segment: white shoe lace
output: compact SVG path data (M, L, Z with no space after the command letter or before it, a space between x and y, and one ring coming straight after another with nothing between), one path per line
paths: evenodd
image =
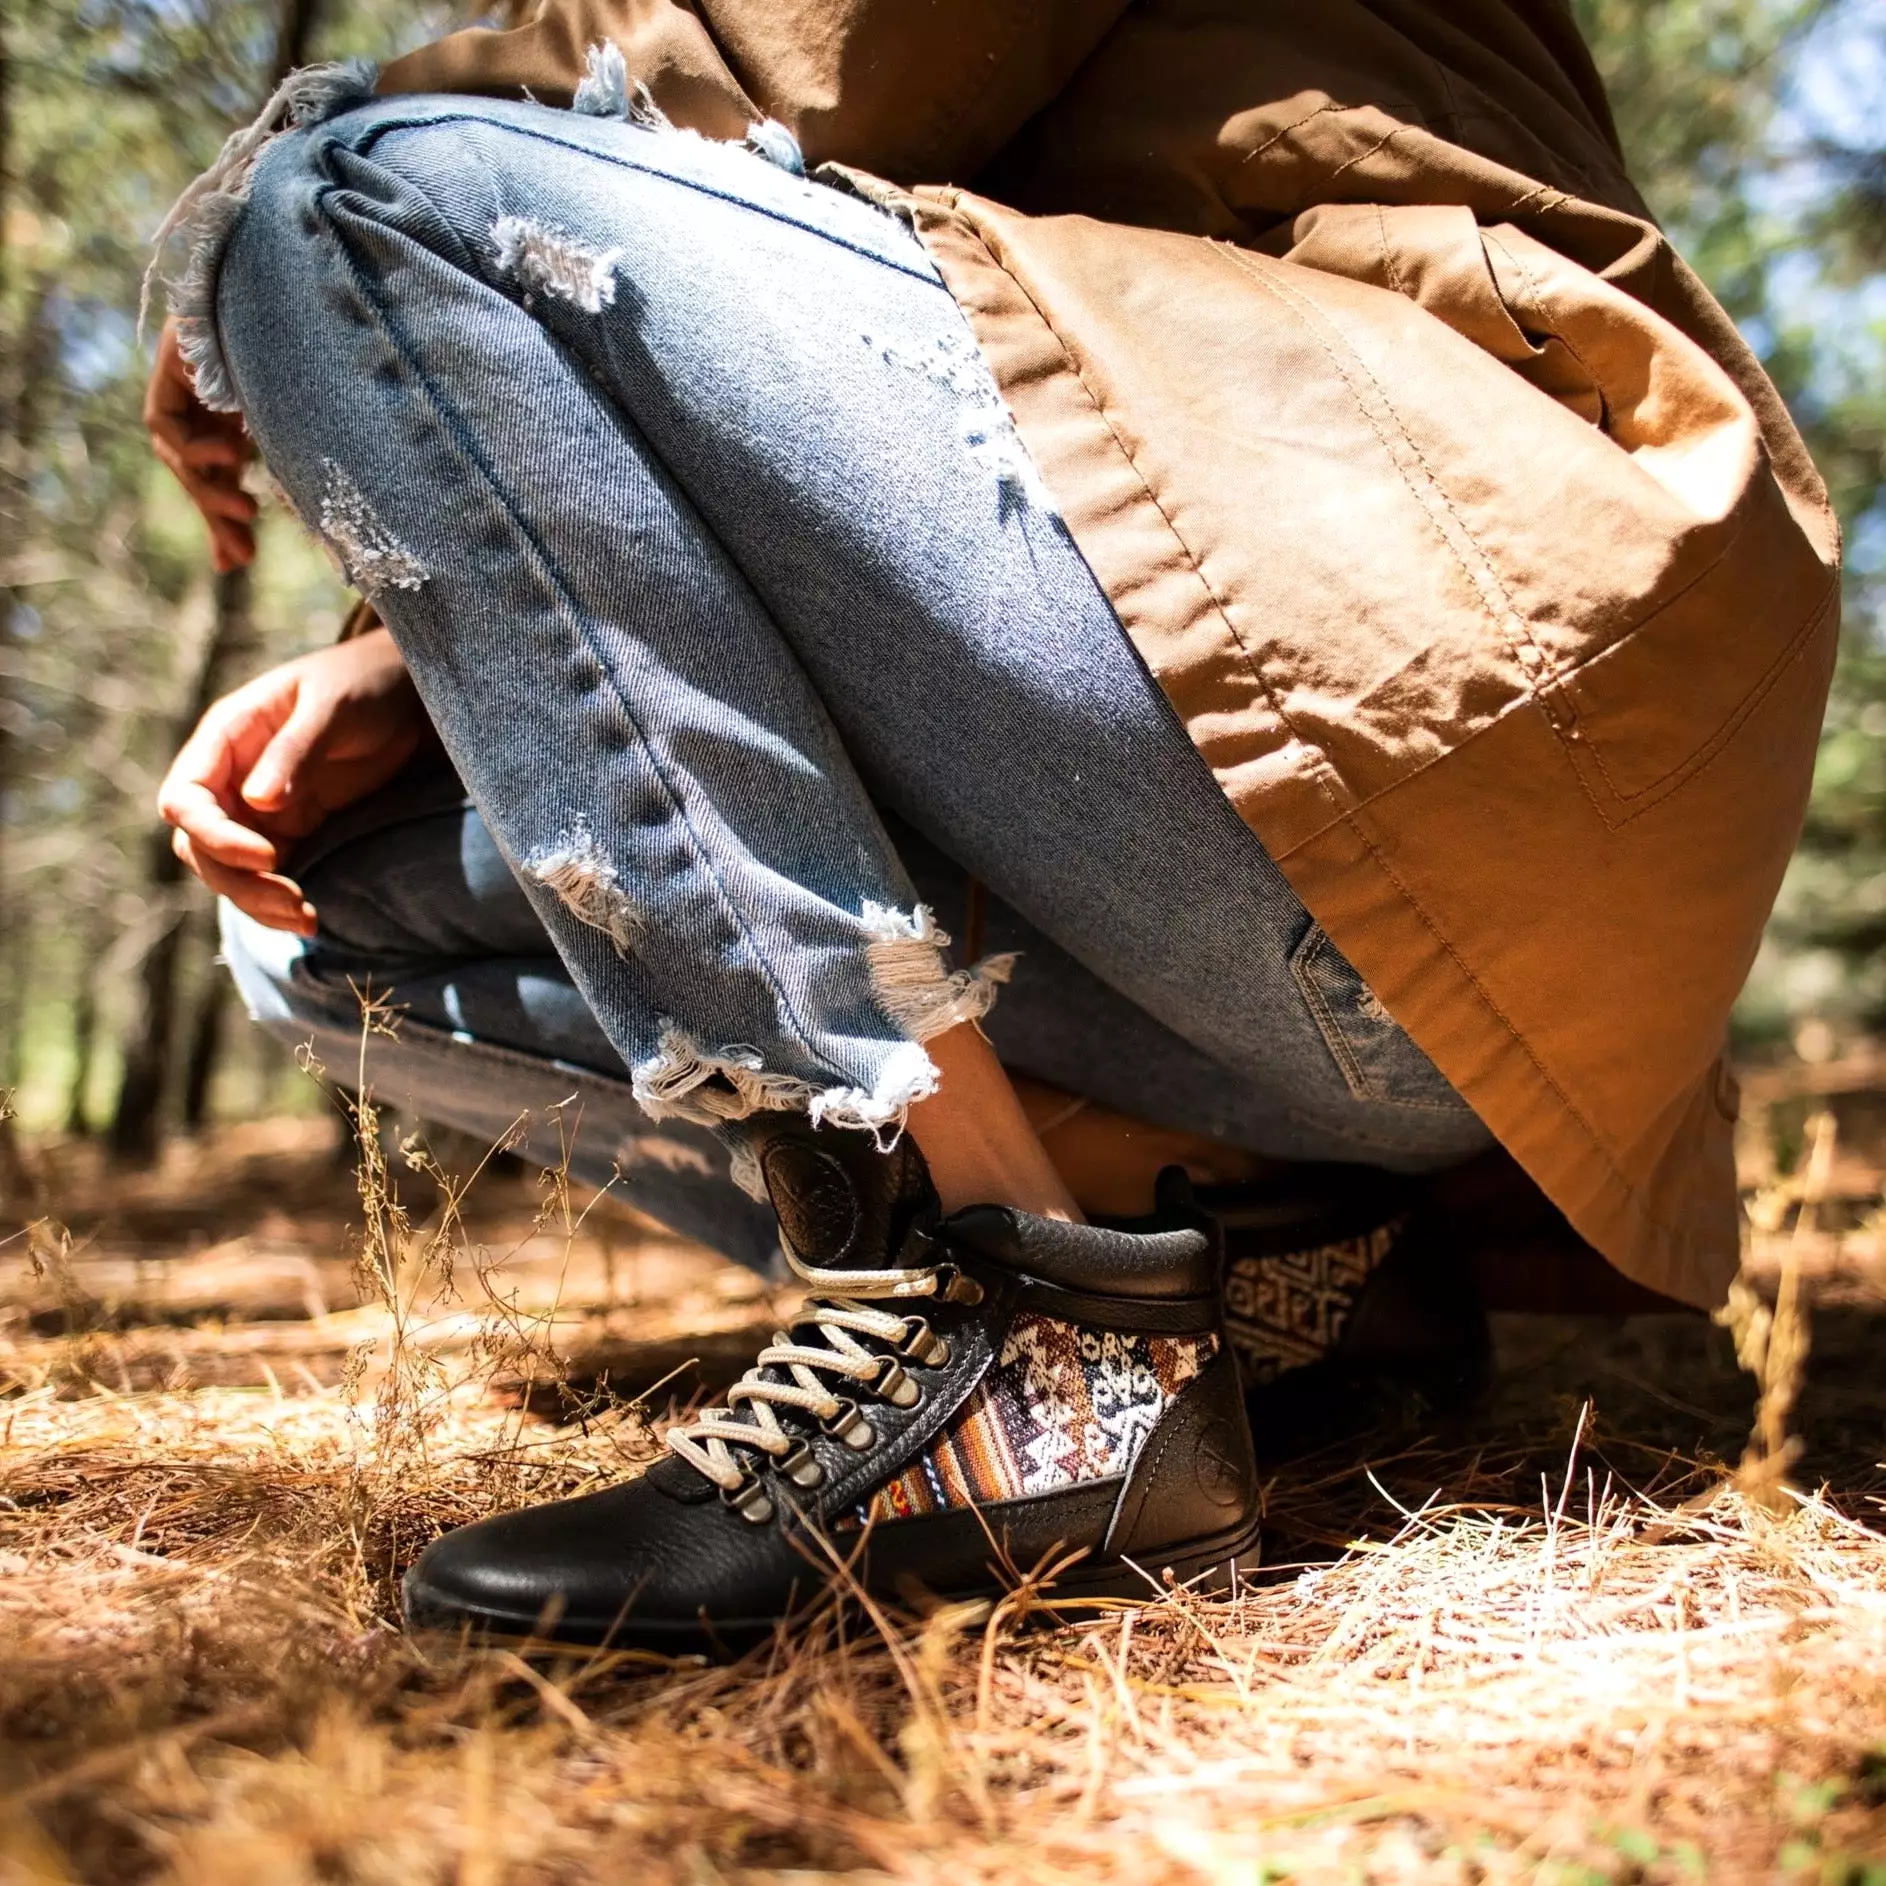
M857 1384L901 1409L915 1405L921 1391L902 1366L901 1355L933 1368L948 1360L948 1346L922 1318L872 1307L872 1301L949 1297L972 1302L982 1292L946 1263L868 1270L818 1268L787 1252L788 1264L814 1291L843 1293L809 1298L789 1329L817 1328L826 1347L797 1342L781 1330L724 1398L726 1405L707 1408L692 1422L670 1429L665 1438L669 1448L713 1483L744 1516L759 1522L772 1516L772 1502L733 1449L751 1449L763 1454L799 1486L816 1486L823 1473L805 1440L783 1427L775 1410L792 1409L810 1417L851 1448L862 1453L875 1443L876 1433L855 1402L835 1392L834 1383ZM889 1351L864 1347L860 1335L890 1346ZM789 1379L769 1379L775 1369Z

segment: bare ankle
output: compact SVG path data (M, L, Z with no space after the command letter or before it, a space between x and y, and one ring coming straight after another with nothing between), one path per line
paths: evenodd
M1013 1086L986 1039L971 1023L931 1039L926 1046L942 1077L937 1094L911 1108L908 1129L925 1157L945 1212L976 1204L996 1204L1071 1222L1084 1222L1083 1214L1033 1130Z

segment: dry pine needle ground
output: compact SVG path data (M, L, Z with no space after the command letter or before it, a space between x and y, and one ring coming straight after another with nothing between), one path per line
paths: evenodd
M1724 1338L1685 1331L1576 1332L1468 1424L1300 1465L1271 1484L1279 1567L1232 1603L1169 1597L1092 1622L1058 1624L1051 1587L926 1618L835 1616L731 1670L519 1656L406 1638L396 1626L395 1574L441 1527L633 1471L654 1454L665 1410L559 1388L584 1350L616 1356L620 1382L693 1324L770 1327L767 1293L557 1188L489 1244L414 1151L427 1222L410 1223L374 1153L363 1176L367 1305L325 1307L322 1235L264 1316L151 1307L181 1269L43 1224L10 1244L0 1532L0 1879L259 1886L716 1880L1077 1881L1886 1879L1886 1542L1863 1474L1825 1496L1784 1491L1773 1455L1795 1383L1770 1383L1767 1438L1737 1475L1691 1462L1713 1404L1717 1446L1749 1430ZM251 1136L247 1157L275 1198L318 1154ZM1798 1343L1745 1321L1744 1349L1798 1373ZM178 1170L163 1183L240 1191L229 1168ZM1870 1327L1856 1339L1855 1379L1873 1383ZM1848 1411L1871 1447L1872 1395Z

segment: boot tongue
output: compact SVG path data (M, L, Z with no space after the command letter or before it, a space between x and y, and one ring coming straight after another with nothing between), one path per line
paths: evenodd
M797 1116L763 1116L744 1125L788 1249L805 1265L820 1268L878 1269L894 1265L907 1233L920 1218L936 1215L938 1204L923 1157L907 1134L889 1153L880 1152L869 1133L812 1125Z

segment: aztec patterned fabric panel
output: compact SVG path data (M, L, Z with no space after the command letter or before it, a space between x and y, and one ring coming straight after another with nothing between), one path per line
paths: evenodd
M1226 1276L1227 1331L1247 1383L1266 1383L1285 1371L1321 1360L1339 1341L1362 1289L1395 1244L1407 1221L1403 1216L1365 1233L1298 1252L1233 1257Z
M1103 1330L1038 1315L1022 1315L1011 1326L995 1363L925 1456L877 1493L856 1519L881 1522L1056 1491L1068 1485L1124 1475L1171 1399L1217 1353L1216 1335L1164 1336Z

